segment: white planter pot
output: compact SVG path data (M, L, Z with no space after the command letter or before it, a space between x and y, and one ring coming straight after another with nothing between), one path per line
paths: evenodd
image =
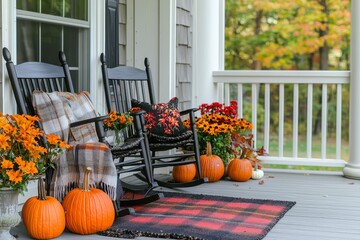
M21 219L21 218L18 212L18 199L19 193L16 191L10 188L0 188L0 239L3 240L16 240L16 238L12 236L9 232L11 228L16 226L20 223Z

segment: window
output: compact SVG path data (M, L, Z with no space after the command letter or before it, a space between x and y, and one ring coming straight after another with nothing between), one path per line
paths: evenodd
M88 5L88 0L17 0L17 63L28 61L40 61L59 65L58 52L61 50L65 52L74 84L75 91L85 90L89 90L90 86L88 81L83 80L88 79L89 65L89 28Z

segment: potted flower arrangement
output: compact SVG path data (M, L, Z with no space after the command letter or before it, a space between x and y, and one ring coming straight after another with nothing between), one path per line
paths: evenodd
M19 223L20 218L17 213L18 193L24 193L27 189L27 185L29 181L36 178L40 175L44 174L47 168L52 166L52 161L55 156L61 153L63 148L68 148L67 144L61 141L60 137L52 134L45 135L35 124L39 119L35 116L14 114L15 115L4 115L0 112L0 220L0 239L8 239L10 235L9 232L10 227L15 226Z
M114 110L108 114L109 118L104 120L104 130L108 132L108 131L112 131L113 137L112 141L111 139L109 140L111 144L120 145L124 142L124 138L122 132L122 130L133 123L133 117L128 112L126 113L119 113ZM112 134L108 134L108 136L110 135Z
M212 147L212 153L220 157L226 166L228 165L229 161L235 157L239 151L243 150L242 153L246 154L250 157L251 152L256 153L257 151L248 145L250 133L253 127L251 123L244 119L238 117L237 110L238 106L236 100L231 100L229 106L227 106L218 102L214 102L210 104L202 104L198 107L202 115L200 117L196 117L196 125L199 144L202 154L205 154L207 142L210 142ZM190 129L190 119L186 119L183 124ZM246 148L251 151L245 150Z
M48 166L53 166L51 160L57 155L61 153L63 148L68 148L67 144L61 140L59 136L52 134L44 134L34 123L40 119L37 116L23 115L16 114L12 115L4 115L0 112L0 188L8 187L22 193L26 190L26 186L29 180L45 173ZM40 144L44 138L45 146Z

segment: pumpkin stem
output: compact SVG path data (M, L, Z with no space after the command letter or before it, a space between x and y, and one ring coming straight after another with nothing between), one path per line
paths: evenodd
M207 156L211 156L212 154L212 147L210 142L206 142L206 154Z
M244 147L243 150L242 150L240 158L242 159L245 158L247 151L246 147L245 149Z
M44 181L42 176L40 176L38 180L38 200L47 200L46 195Z
M255 163L254 170L257 171L258 169L258 162L256 160Z
M89 183L89 179L90 173L92 170L92 168L88 167L87 166L84 176L83 186L82 190L85 192L89 192L90 190Z

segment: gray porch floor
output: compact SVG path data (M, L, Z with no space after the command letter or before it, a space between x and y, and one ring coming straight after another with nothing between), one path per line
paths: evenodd
M337 240L360 240L360 181L345 178L339 175L331 175L295 173L271 172L266 171L263 184L259 184L259 180L252 180L242 183L227 181L221 181L214 183L209 183L191 188L178 189L177 191L201 194L218 195L248 198L296 201L296 205L283 217L267 235L264 240L298 240L312 240L316 239ZM115 239L96 235L84 236L73 234L65 231L58 239ZM30 239L27 234L22 224L12 229L12 233L18 236L18 239ZM171 191L168 189L163 189L159 188L158 190ZM136 238L139 239L153 239L151 238Z

